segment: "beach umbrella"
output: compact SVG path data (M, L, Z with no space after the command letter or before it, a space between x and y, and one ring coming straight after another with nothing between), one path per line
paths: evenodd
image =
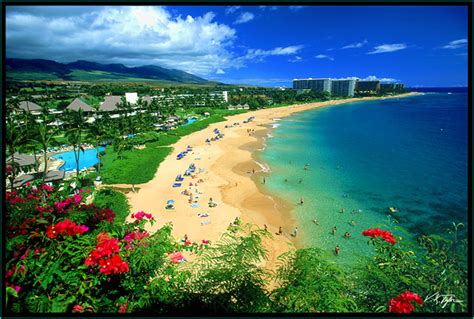
M169 200L168 199L167 204L171 205L174 204L174 200Z

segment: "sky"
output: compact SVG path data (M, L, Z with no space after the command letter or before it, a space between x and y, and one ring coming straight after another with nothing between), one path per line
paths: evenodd
M155 65L184 71L209 79L226 83L291 87L292 79L313 77L379 79L385 82L403 83L409 87L431 87L468 86L468 6L230 6L6 6L6 57L11 58L43 58L65 63L83 60L105 63L121 63L127 66Z

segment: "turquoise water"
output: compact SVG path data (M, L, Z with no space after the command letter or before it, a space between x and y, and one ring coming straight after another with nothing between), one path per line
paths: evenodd
M187 122L181 126L186 126L191 124L197 121L197 119L187 119Z
M466 93L428 93L422 96L352 103L303 112L276 122L266 142L266 148L257 156L271 168L266 185L268 190L296 204L302 196L305 203L294 210L305 246L317 246L327 251L329 256L339 262L350 263L360 256L369 254L372 250L367 244L367 238L361 235L362 230L377 227L393 230L396 235L403 238L400 244L408 246L409 240L420 234L443 234L453 221L467 223L468 147L468 98ZM388 207L396 207L400 211L392 215L398 223L389 222ZM340 245L340 255L336 257L333 252L336 245ZM350 232L351 238L343 238L344 232ZM336 236L331 233L333 226L337 227ZM319 221L319 226L310 222L315 218ZM303 170L305 164L309 164L309 170ZM341 208L345 209L345 213L340 213ZM357 225L350 224L353 219Z
M80 153L79 162L79 171L85 168L89 168L93 166L98 163L97 153L97 149L89 149ZM74 153L75 152L71 151L57 154L51 157L63 160L64 163L59 169L63 171L71 171L76 169L76 165ZM105 150L105 148L100 146L99 151Z

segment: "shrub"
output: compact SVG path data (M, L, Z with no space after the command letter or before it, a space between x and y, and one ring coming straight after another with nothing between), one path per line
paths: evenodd
M7 313L78 312L102 312L135 311L141 309L152 299L146 288L157 273L173 273L173 266L166 259L166 253L175 249L175 245L171 240L169 227L164 227L153 234L148 234L144 227L147 222L154 222L147 218L136 218L133 223L115 223L111 231L103 231L113 222L115 215L110 209L83 204L83 192L70 196L68 188L58 191L46 185L37 184L28 186L16 192L9 192L6 197L7 241L5 254L7 271L6 276L9 297Z

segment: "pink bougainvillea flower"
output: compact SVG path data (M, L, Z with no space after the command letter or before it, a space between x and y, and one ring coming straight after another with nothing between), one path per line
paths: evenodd
M152 219L152 215L150 214L148 214L142 211L136 213L131 215L132 218L134 218L139 221L140 219L141 221L144 217L148 219Z

